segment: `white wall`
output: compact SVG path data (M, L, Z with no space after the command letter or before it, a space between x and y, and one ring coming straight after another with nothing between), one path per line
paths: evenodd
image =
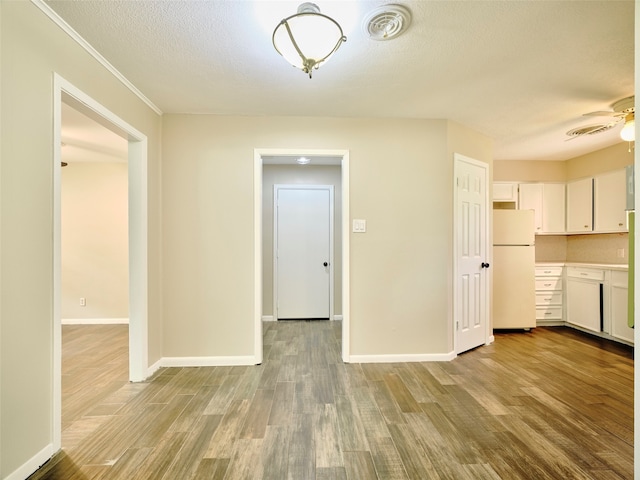
M126 163L88 162L75 162L61 170L61 224L62 247L61 258L62 282L62 319L123 319L129 317L128 220L128 167ZM86 300L86 306L80 306L80 297Z

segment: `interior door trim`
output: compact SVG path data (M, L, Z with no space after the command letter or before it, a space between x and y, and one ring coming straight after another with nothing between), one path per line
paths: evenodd
M350 360L350 220L350 167L349 150L339 149L282 149L254 148L254 326L254 358L256 363L262 363L263 355L262 322L262 178L263 156L304 156L308 157L319 156L330 156L341 157L341 180L342 278L342 360L347 364Z

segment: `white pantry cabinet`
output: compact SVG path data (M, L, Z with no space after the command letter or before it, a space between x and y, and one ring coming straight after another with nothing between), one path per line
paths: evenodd
M601 232L622 232L627 231L626 206L626 171L623 169L605 173L594 177L594 231Z
M593 178L582 179L571 181L567 183L567 233L584 233L593 231Z

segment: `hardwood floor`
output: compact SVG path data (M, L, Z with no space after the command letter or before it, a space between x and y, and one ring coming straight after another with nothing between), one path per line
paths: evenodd
M392 479L633 479L633 349L596 339L567 328L535 328L531 333L515 332L497 333L495 343L464 354L447 363L343 364L340 359L340 322L266 322L264 330L264 365L249 367L164 368L147 383L127 384L127 326L65 326L63 330L63 450L32 476L31 480L196 479L351 480Z

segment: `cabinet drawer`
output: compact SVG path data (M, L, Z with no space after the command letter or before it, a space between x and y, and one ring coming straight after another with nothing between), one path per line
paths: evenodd
M536 308L536 320L562 320L562 309L561 305L556 307L548 307Z
M567 267L567 277L586 279L587 280L604 281L604 271L602 270L586 268L578 267Z
M557 305L562 305L562 298L563 296L561 291L550 291L547 293L536 293L536 306Z
M562 278L551 277L549 278L536 278L535 283L535 289L536 291L540 290L545 291L562 290Z
M562 271L563 267L559 266L538 267L539 266L535 268L535 274L537 277L544 276L562 276Z

